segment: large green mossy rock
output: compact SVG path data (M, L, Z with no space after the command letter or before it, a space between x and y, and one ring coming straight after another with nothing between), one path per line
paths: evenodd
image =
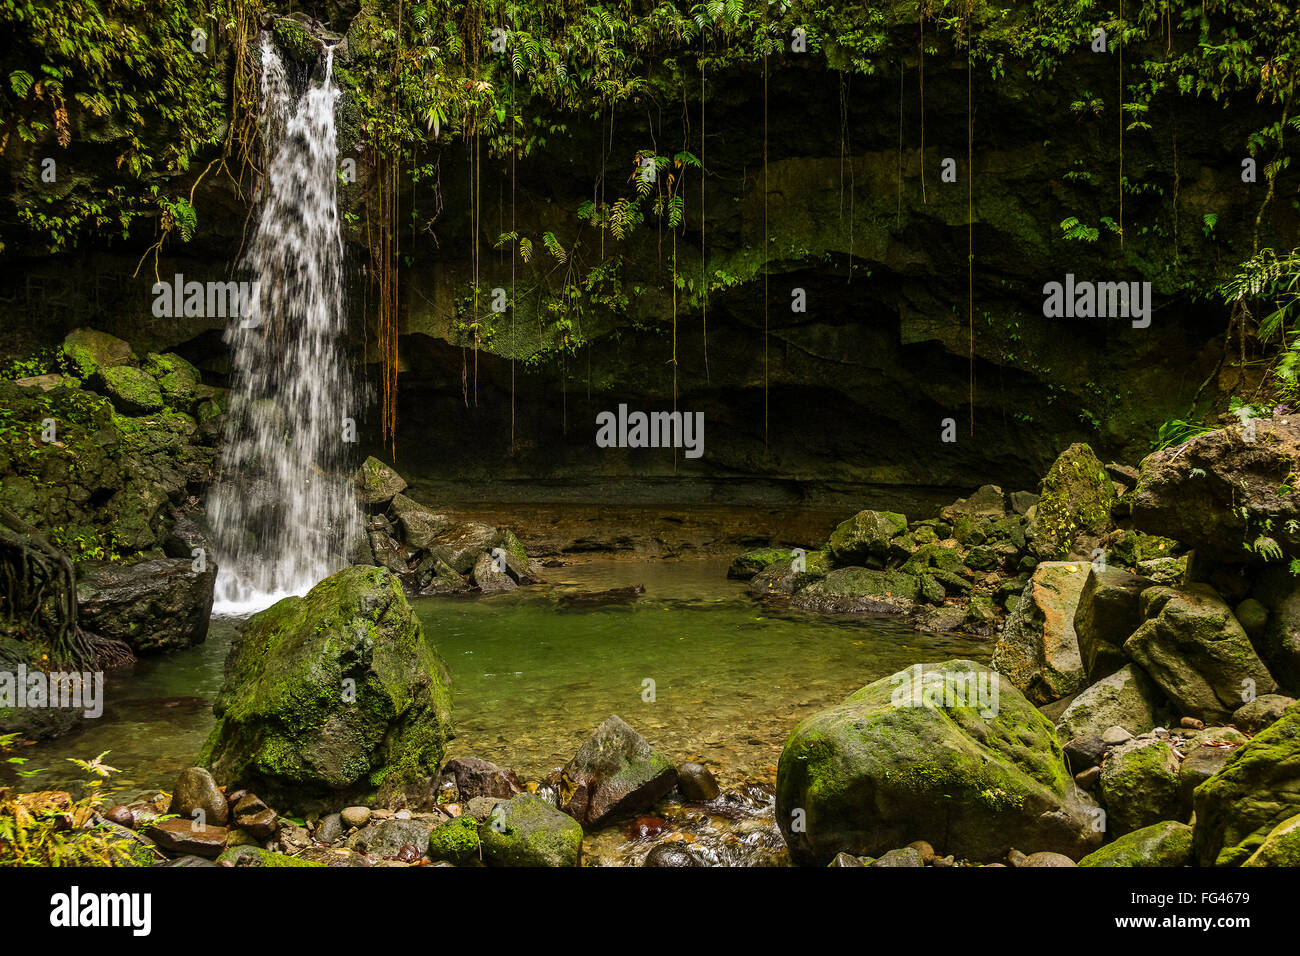
M575 820L535 794L519 794L507 801L502 801L495 806L487 822L480 828L479 836L485 861L492 865L518 867L569 867L578 865L583 837L583 829Z
M1243 864L1261 847L1274 828L1300 812L1300 704L1292 704L1280 719L1262 731L1234 753L1222 770L1196 788L1193 799L1196 817L1194 846L1199 865L1235 866Z
M1190 585L1181 589L1153 588L1143 592L1141 600L1147 619L1123 644L1124 653L1145 670L1183 716L1191 716L1213 724L1226 723L1243 702L1243 693L1249 689L1260 695L1275 692L1276 684L1231 610L1218 594L1206 585Z
M129 343L110 334L87 328L79 328L67 334L61 348L61 363L68 372L84 381L102 369L126 365L136 365L138 360Z
M796 863L825 866L840 852L873 857L922 838L942 853L985 862L1003 858L1012 846L1027 852L1050 850L1078 858L1102 840L1095 810L1073 784L1051 723L1001 675L971 661L958 660L915 667L865 686L840 704L806 718L787 740L777 768L777 819Z
M1181 867L1191 864L1193 828L1171 819L1130 832L1079 860L1079 867Z
M199 759L222 784L247 786L283 812L309 812L369 800L376 791L396 792L408 786L418 788L436 772L450 728L451 702L447 670L405 598L398 578L378 567L350 567L322 581L304 597L289 597L247 621L226 661L225 683L213 707L217 720Z
M102 367L90 380L91 386L109 398L117 410L127 415L148 415L162 410L166 404L158 382L144 370L131 366Z
M1300 867L1300 813L1277 825L1268 835L1261 846L1243 865L1249 867L1278 866Z
M907 518L900 513L864 510L843 522L832 532L829 541L829 549L837 562L844 565L861 564L872 558L881 559L886 558L890 541L907 531Z
M1034 549L1041 559L1048 560L1064 558L1071 554L1080 538L1103 535L1111 526L1110 511L1116 500L1114 486L1102 463L1087 444L1078 443L1070 445L1055 461L1041 483L1039 497L1030 533Z
M1102 766L1098 791L1107 812L1107 832L1119 834L1127 833L1179 816L1179 758L1169 741L1156 737L1144 736L1129 740L1109 752Z
M201 375L196 367L180 356L173 353L151 353L146 356L143 368L156 382L166 405L188 411L196 400L197 390L201 384Z

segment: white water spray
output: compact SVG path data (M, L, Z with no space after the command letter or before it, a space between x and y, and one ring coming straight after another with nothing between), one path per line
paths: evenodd
M262 37L262 129L268 145L269 161L258 224L240 268L255 277L261 294L256 318L232 319L224 336L233 353L232 400L221 463L222 473L207 505L219 563L214 612L239 613L261 609L288 595L301 594L344 565L345 546L361 526L346 473L345 417L352 415L354 389L341 341L345 328L341 243L336 202L337 160L334 109L339 92L332 83L333 49L327 49L323 79L294 102L283 66L267 36Z

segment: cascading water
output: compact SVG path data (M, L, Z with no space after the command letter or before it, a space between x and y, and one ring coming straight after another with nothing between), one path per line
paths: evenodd
M339 94L332 81L333 50L327 49L323 78L294 101L283 65L268 37L262 37L262 132L269 149L258 224L240 270L256 282L257 313L232 319L224 336L232 351L232 395L220 475L207 507L219 567L214 610L224 614L262 609L284 596L302 593L343 565L345 546L360 525L346 473L345 419L352 414L354 389L342 344L345 322L342 276L342 247L336 203L337 161L334 109Z

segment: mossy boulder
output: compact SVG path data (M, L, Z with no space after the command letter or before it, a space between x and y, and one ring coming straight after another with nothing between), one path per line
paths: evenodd
M608 816L648 808L674 788L677 782L676 768L670 759L654 750L646 740L617 715L611 715L598 727L564 768L559 777L559 807L589 829Z
M1145 736L1132 739L1111 750L1103 763L1099 784L1100 799L1107 812L1107 832L1122 834L1179 816L1178 772L1179 758L1171 743L1163 738Z
M1243 692L1252 687L1256 694L1269 694L1276 690L1275 682L1225 601L1208 585L1190 585L1180 589L1160 587L1145 590L1140 598L1147 619L1123 644L1124 653L1146 671L1183 716L1191 716L1209 723L1226 723L1243 702Z
M1281 718L1236 750L1222 770L1196 788L1193 799L1196 818L1194 846L1197 859L1201 866L1236 866L1245 863L1263 844L1275 827L1300 812L1300 704L1292 704Z
M288 597L246 622L227 659L225 682L213 706L217 721L199 759L221 783L248 786L280 810L311 812L342 804L368 802L376 793L423 786L436 772L450 728L451 702L447 670L403 594L399 580L388 571L374 567L350 567L322 581L304 597Z
M467 814L441 824L434 828L429 837L429 857L435 861L444 860L459 864L478 854L480 847L479 824L475 818Z
M844 565L862 564L871 559L883 560L888 554L890 541L907 531L907 518L900 513L865 510L859 512L836 527L829 538L829 549L837 563Z
M493 865L517 867L568 867L578 865L584 831L577 821L535 794L519 794L509 800L497 803L479 834L485 861Z
M198 387L201 383L201 376L197 368L180 356L173 353L158 354L150 352L146 357L143 368L156 381L163 399L168 406L182 410L189 410L195 403Z
M1125 834L1081 859L1077 864L1081 867L1180 867L1190 865L1192 858L1193 830L1191 826L1172 820L1166 820Z
M1273 866L1300 867L1300 813L1278 824L1268 835L1261 846L1242 866L1250 867Z
M354 475L353 482L358 500L365 505L372 507L387 505L398 494L408 488L405 479L392 468L372 455L366 459Z
M920 578L900 571L879 571L858 567L848 567L835 570L803 587L794 596L792 602L796 607L823 612L860 612L890 614L908 613L913 610L920 595Z
M134 366L122 365L101 368L90 378L90 386L108 397L116 409L126 415L148 415L162 410L166 404L161 390L154 378L145 371Z
M60 361L65 370L82 381L86 381L101 369L125 365L134 365L139 362L128 342L109 334L88 328L80 328L68 333L63 342L60 352Z
M776 595L788 597L798 590L826 576L832 569L829 553L824 551L807 552L799 563L786 552L786 556L775 561L749 578L749 592L758 597L766 597Z
M1030 538L1035 551L1045 561L1070 556L1081 538L1101 536L1111 527L1111 509L1117 499L1113 484L1103 465L1087 444L1075 443L1068 447L1055 461L1041 483L1039 497L1030 531Z
M1045 562L1038 565L1014 609L1008 617L1002 634L994 649L992 665L1036 705L1044 705L1074 693L1085 685L1085 677L1073 622L1081 593L1088 576L1089 564L1080 562Z
M839 704L804 719L786 741L777 769L777 819L796 864L825 866L840 852L873 857L924 838L940 853L984 861L1001 860L1012 847L1060 852L1075 858L1086 853L1102 840L1087 798L1073 785L1051 723L1001 675L971 661L958 660L918 666L867 685Z
M747 581L776 562L791 559L791 551L787 548L766 548L745 553L736 558L728 568L727 577L731 579Z

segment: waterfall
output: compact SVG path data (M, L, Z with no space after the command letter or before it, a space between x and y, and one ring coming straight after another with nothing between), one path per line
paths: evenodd
M224 335L232 354L232 391L218 481L209 499L208 512L219 567L214 610L222 614L258 610L289 594L301 594L343 565L347 544L361 526L347 475L344 418L353 414L354 388L341 341L345 330L341 240L336 202L337 156L334 110L339 93L332 80L333 49L326 51L323 81L310 84L296 102L281 61L267 35L262 37L262 134L267 146L266 176L261 185L258 221L238 271L256 284L256 314L231 318Z

